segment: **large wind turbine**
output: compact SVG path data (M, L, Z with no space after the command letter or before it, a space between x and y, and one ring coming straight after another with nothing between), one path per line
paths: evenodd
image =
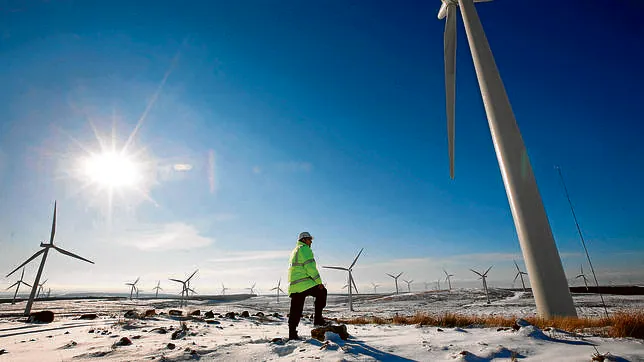
M514 264L517 270L517 274L515 276L513 283L516 282L517 278L521 277L520 278L522 283L523 291L526 292L526 289L523 276L528 274L522 271L521 271L517 263L513 259L514 263Z
M139 282L140 278L141 277L137 277L137 278L134 282L130 283L125 283L125 285L127 285L131 287L130 290L130 295L129 299L131 300L133 299L133 295L136 291L137 299L138 297L138 289L136 285Z
M256 293L255 292L256 283L252 283L254 284L250 287L249 288L245 288L245 289L249 290L251 295Z
M443 270L446 276L445 280L448 282L448 286L450 293L451 291L451 277L455 275L449 274L444 268Z
M54 245L54 240L56 227L57 204L55 201L52 225L49 243L40 243L41 250L37 252L11 272L5 277L8 277L16 271L24 266L42 254L42 259L34 282L32 288L24 313L25 317L29 315L33 304L44 268L47 256L50 249L54 249L62 254L76 258L89 263L94 264L94 262L84 258L58 247L59 246Z
M226 291L227 290L230 288L226 288L223 283L222 281L222 289L221 291L222 295L225 295Z
M450 168L450 177L454 179L455 98L456 32L457 6L460 7L463 20L496 153L523 255L528 272L538 312L542 317L565 316L577 316L561 261L520 131L517 124L507 95L488 42L474 4L485 0L443 0L438 15L439 19L446 19L444 34L446 105Z
M31 285L23 281L25 271L23 267L20 280L16 281L17 282L13 284L6 289L8 290L13 287L16 286L16 289L11 304L15 304L15 300L19 290L21 284L23 284L29 287L33 287Z
M407 284L408 288L408 292L411 293L411 285L413 282L413 280L409 280L409 281L403 279L403 281Z
M580 274L574 279L583 278L584 283L586 288L586 291L589 291L588 284L588 280L585 275L583 269L583 263L580 267Z
M354 260L348 268L335 266L323 266L323 268L333 269L340 270L348 272L348 283L347 281L348 287L349 307L350 311L353 311L352 290L352 285L355 289L356 293L358 293L358 289L352 276L352 268L356 263L364 248L362 248L357 255Z
M473 272L480 276L480 279L482 279L482 281L485 293L486 294L487 304L490 304L490 301L488 292L487 281L486 283L487 274L490 270L493 267L491 266L483 273L481 273L472 269L469 269Z
M374 294L377 294L377 288L381 285L372 282L371 284L372 284L374 290Z
M169 278L170 281L173 281L182 284L181 298L180 302L180 306L186 305L187 307L187 302L186 298L190 297L189 296L189 292L193 292L195 291L190 288L189 284L191 280L198 271L198 269L197 269L185 280L173 279L175 278Z
M399 294L398 282L398 278L404 273L402 272L395 276L391 274L387 273L385 274L391 277L395 280L396 294Z
M282 290L281 287L281 278L280 278L276 287L272 288L271 291L274 290L276 291L277 295L277 301L279 304L279 297L281 291L284 294L288 294Z
M157 284L153 289L154 291L155 289L155 299L159 298L158 297L158 294L159 290L163 290L164 289L160 287L160 279Z

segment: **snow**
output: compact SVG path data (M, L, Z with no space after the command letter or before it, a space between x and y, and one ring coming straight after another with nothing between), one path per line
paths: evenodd
M288 298L280 298L280 302L269 296L259 296L239 301L224 303L211 300L193 301L185 308L178 308L178 301L157 299L145 300L92 300L36 301L35 310L53 310L56 314L55 322L47 324L27 324L21 316L25 303L0 304L0 349L8 352L0 355L0 361L55 361L188 360L192 359L250 361L287 360L376 361L485 361L516 358L520 360L549 361L589 361L597 348L600 353L610 352L613 361L644 361L644 341L633 339L613 339L571 334L553 329L545 331L527 324L517 331L492 328L447 328L388 325L348 325L350 340L344 341L332 333L327 333L325 343L310 338L311 320L303 318L298 333L307 339L299 341L273 340L287 335ZM394 295L358 295L355 299L355 313L347 312L346 296L330 294L325 317L410 315L420 311L433 313L452 312L467 314L514 315L527 316L535 313L534 301L529 293L494 289L490 290L492 303L486 305L484 294L478 290L463 289L451 292L425 292ZM611 312L644 308L644 296L605 296ZM580 315L600 315L603 311L597 295L574 295ZM217 313L250 311L251 317L231 319L215 317L211 320L203 320L203 313L210 310ZM132 308L142 312L150 308L164 314L147 319L124 319L123 314ZM175 317L167 314L170 309L179 309L188 312L200 308L202 318ZM172 333L180 329L183 321L188 328L184 337L172 341ZM97 313L100 318L93 320L78 320L82 313ZM114 346L124 336L132 341L132 345ZM305 314L312 313L312 300L307 300ZM265 313L266 317L252 316L259 311ZM168 348L169 343L175 343L175 349ZM168 333L158 333L161 327Z

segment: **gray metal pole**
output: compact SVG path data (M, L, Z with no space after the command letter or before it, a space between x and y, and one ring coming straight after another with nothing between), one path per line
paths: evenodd
M527 153L507 95L483 28L472 0L459 0L460 7L487 117L498 161L531 285L539 315L547 318L555 316L577 316L561 261Z
M39 283L45 264L49 249L51 249L47 246L42 256L41 264L40 264L30 295L29 299L27 302L26 307L24 312L24 316L29 316L31 311L32 306L36 295L36 293L39 287Z

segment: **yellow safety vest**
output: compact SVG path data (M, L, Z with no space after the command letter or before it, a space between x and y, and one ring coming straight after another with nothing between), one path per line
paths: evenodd
M311 248L303 242L298 242L291 254L289 272L289 283L288 294L303 292L304 291L322 283Z

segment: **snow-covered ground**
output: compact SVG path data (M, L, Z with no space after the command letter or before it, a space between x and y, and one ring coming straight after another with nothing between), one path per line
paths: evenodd
M644 361L644 341L632 339L611 339L574 335L559 331L542 331L532 326L523 327L518 331L493 328L442 329L430 327L378 325L348 325L350 340L343 341L333 334L326 344L310 338L311 323L305 317L299 327L300 335L307 338L301 341L273 341L277 337L287 337L287 316L289 299L282 297L278 304L274 297L260 296L229 303L219 303L207 301L193 301L188 308L178 308L178 302L167 300L84 300L37 302L33 310L53 310L56 314L55 322L47 324L27 324L21 315L25 303L0 304L0 350L7 350L0 357L0 361L122 360L223 360L246 361L315 359L338 361L367 361L371 360L400 361L416 360L421 361L484 361L513 358L540 361L589 361L596 348L601 353L609 352L616 361ZM534 301L530 294L497 289L491 290L492 303L487 305L482 291L469 289L449 292L406 293L398 295L360 295L356 297L354 314L347 311L345 296L330 295L325 313L327 317L410 315L417 312L510 315L527 316L535 314ZM644 308L644 296L605 296L610 311L625 310L640 310ZM575 295L575 300L580 315L600 315L603 311L598 295ZM125 319L124 312L131 309L142 312L150 308L165 314L146 319ZM231 319L225 317L203 320L203 312L211 310L216 314L249 311L251 317ZM202 319L167 316L169 309L180 309L185 312L201 309ZM173 340L171 334L178 330L183 318L188 328L184 337ZM96 313L100 316L94 320L78 320L82 313ZM120 346L117 342L127 336L133 344ZM306 313L312 313L312 300L307 300ZM252 316L257 312L265 313L265 317ZM176 346L169 348L169 342Z

